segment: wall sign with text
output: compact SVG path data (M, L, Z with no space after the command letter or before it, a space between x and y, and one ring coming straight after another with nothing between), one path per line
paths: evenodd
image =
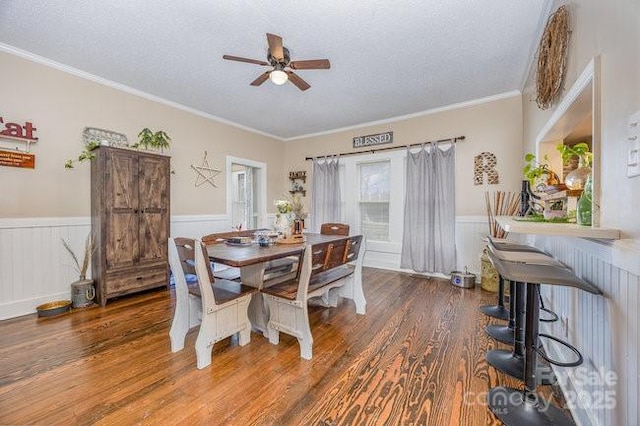
M5 122L4 118L0 115L0 139L7 139L21 141L27 144L26 152L17 149L13 151L9 150L0 150L0 166L16 167L23 168L35 168L35 155L29 153L30 144L38 141L38 137L35 136L36 128L32 123L27 121L23 124L14 122Z
M357 148L375 145L385 144L393 142L393 131L386 132L377 134L363 136L353 137L353 148Z

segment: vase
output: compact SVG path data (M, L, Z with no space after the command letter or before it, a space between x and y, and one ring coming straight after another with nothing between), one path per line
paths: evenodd
M521 188L520 201L520 209L517 215L522 217L526 216L529 209L529 202L531 190L530 189L530 180L522 180Z
M499 285L499 280L497 271L493 264L492 264L487 252L488 249L485 247L481 256L481 287L482 289L490 292L497 293Z
M285 237L291 234L291 226L290 219L288 214L284 214L278 213L276 217L274 224L274 230Z
M584 189L586 182L587 178L591 175L591 167L585 166L584 162L581 157L578 164L578 168L568 173L565 179L565 183L568 188L572 190L579 190Z
M577 224L585 226L591 226L592 222L592 200L593 196L592 191L592 176L593 175L589 174L586 179L583 191L577 203L576 214L576 220Z

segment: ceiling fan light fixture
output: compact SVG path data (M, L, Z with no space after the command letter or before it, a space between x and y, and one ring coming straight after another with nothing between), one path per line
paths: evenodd
M288 74L280 69L275 69L270 73L269 77L272 82L276 85L282 85L286 83L288 79Z

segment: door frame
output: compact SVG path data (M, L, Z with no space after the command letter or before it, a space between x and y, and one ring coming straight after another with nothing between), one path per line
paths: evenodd
M267 190L267 167L266 163L256 161L227 155L226 160L226 213L229 223L233 226L231 223L232 217L233 187L232 164L236 164L254 168L254 178L257 182L257 197L256 201L257 217L257 227L261 228L265 227L267 222L266 218L267 206L266 208Z

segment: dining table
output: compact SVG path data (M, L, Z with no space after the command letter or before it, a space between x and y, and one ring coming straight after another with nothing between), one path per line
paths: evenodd
M348 236L318 234L314 233L304 233L304 242L283 244L279 243L267 246L262 246L255 242L244 244L222 243L210 244L206 246L208 256L211 261L238 268L240 269L241 279L242 284L256 288L260 290L266 285L277 282L282 280L271 280L265 282L264 275L267 262L288 257L300 257L307 245L329 242L337 242L349 238ZM267 326L269 318L268 307L260 292L255 292L249 304L248 316L254 330L262 333L264 337L268 338ZM284 278L295 278L295 270L289 276Z

